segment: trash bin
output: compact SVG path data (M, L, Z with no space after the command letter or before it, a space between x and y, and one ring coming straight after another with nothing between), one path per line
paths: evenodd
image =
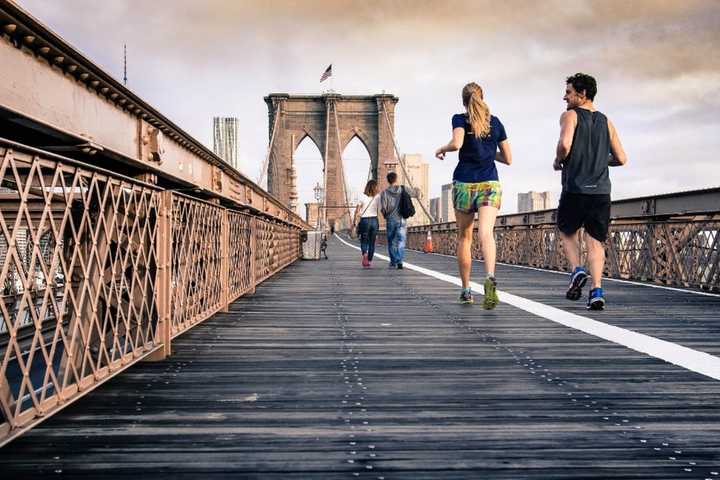
M307 239L302 245L302 258L306 260L320 260L321 251L320 246L321 248L322 237L323 231L307 231Z

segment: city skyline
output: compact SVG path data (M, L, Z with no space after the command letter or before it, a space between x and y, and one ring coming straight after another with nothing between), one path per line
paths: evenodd
M313 2L316 8L284 2L272 3L211 1L202 5L182 1L158 5L157 15L143 15L128 1L114 1L102 5L86 0L20 0L20 4L114 76L122 79L122 45L128 44L128 87L202 142L211 146L212 128L205 119L224 114L239 117L245 135L239 161L254 180L265 156L268 140L267 113L261 97L272 91L319 94L325 86L317 78L332 60L334 89L341 94L374 94L384 90L400 97L396 113L396 135L402 153L419 152L430 162L430 197L438 197L441 185L450 181L457 156L451 154L443 163L432 158L435 148L450 139L450 115L462 110L459 94L463 84L474 79L484 86L489 107L505 124L516 161L511 167L498 166L504 192L503 213L515 212L517 192L548 190L559 199L559 177L550 167L558 132L565 76L582 70L595 75L600 86L596 105L614 121L629 156L629 166L611 171L615 199L716 186L720 177L714 158L720 147L717 131L720 121L712 113L720 102L720 61L714 52L720 42L720 4L711 2L584 2L573 5L551 1L540 7L525 1L502 6L472 2L373 2L359 6L348 2ZM299 167L299 182L310 173ZM463 11L463 17L453 17L452 11Z

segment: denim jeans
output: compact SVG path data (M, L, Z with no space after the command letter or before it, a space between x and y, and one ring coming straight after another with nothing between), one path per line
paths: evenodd
M368 260L372 261L374 255L376 238L377 232L379 227L378 218L376 217L362 217L358 225L358 231L360 238L361 249L362 253L368 255Z
M405 244L406 240L407 228L404 220L400 220L388 219L386 223L387 239L388 251L392 265L396 265L403 262Z

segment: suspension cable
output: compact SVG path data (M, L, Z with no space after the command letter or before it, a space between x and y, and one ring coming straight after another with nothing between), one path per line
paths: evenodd
M426 216L432 224L435 220L434 217L429 213L422 200L422 192L414 187L412 180L407 171L403 157L398 147L394 132L391 126L386 106L386 101L383 101L383 111L387 126L390 133L396 155L406 180L410 186L418 195L418 202Z
M276 135L278 125L281 112L280 111L280 103L278 103L274 113L275 119L270 141L260 175L257 180L257 184L262 187L262 184L267 174L269 165L270 156L272 152L272 149ZM265 188L269 187L269 185L266 185Z

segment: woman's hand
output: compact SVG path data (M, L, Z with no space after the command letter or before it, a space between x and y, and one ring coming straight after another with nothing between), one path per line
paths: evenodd
M440 160L444 160L445 156L445 152L443 148L444 147L441 147L437 149L435 153L435 157Z

